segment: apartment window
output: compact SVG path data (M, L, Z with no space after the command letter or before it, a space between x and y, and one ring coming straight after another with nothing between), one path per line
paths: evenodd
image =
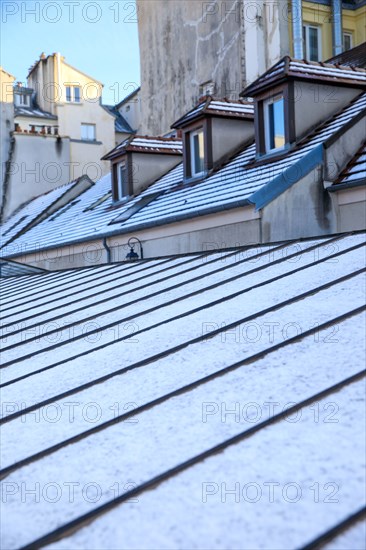
M204 174L205 170L204 161L204 135L202 127L201 129L194 131L190 133L190 152L191 160L190 164L191 172L191 177L196 177Z
M322 56L321 53L321 31L320 27L309 25L304 25L303 28L303 32L304 54L306 59L310 61L320 61Z
M76 86L66 86L66 100L67 102L80 103L81 99L80 87Z
M30 96L25 94L16 94L15 97L15 101L16 105L21 106L29 106L30 104Z
M279 95L265 101L263 106L264 110L265 144L265 149L267 153L275 150L284 148L285 144L285 133L284 110L284 100L283 95Z
M122 200L122 199L127 197L128 195L128 178L126 162L121 162L117 164L117 200Z
M343 51L345 51L350 50L353 46L353 36L351 32L344 32L343 35Z
M96 139L96 129L94 124L81 124L81 139L85 141L95 141Z

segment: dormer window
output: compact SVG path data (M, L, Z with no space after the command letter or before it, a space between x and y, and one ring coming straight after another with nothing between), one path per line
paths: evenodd
M190 138L191 168L191 177L198 177L204 174L205 170L204 140L204 134L203 127L190 133Z
M181 162L182 156L182 142L176 138L137 136L131 136L118 145L101 159L111 161L112 183L112 196L117 208L121 201L126 202L132 197L137 195L155 181L174 168Z
M267 153L280 149L283 149L285 145L285 128L284 119L285 115L284 108L284 99L283 95L278 95L265 101L264 102L264 113L265 135L265 148Z
M26 94L15 94L15 102L16 106L22 106L29 107L30 105L30 95Z
M254 138L254 126L253 122L254 114L253 102L243 101L234 101L227 99L216 99L211 96L201 98L196 106L173 124L172 128L181 132L183 139L183 162L184 174L183 179L184 183L197 183L228 160Z
M341 110L344 106L348 105L350 100L358 96L364 88L366 79L365 70L351 67L297 60L286 56L244 90L241 95L245 97L252 97L254 101L255 123L256 160L262 162L272 161L274 156L283 156L301 142L326 120ZM337 101L329 101L330 97L336 97Z
M294 128L294 102L289 98L293 97L293 86L284 85L264 94L260 94L256 99L255 115L256 127L256 135L257 157L270 156L283 153L295 141Z

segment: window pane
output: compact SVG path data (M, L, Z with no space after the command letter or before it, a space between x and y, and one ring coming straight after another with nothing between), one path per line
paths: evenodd
M313 27L309 27L308 31L309 33L309 59L312 61L318 61L319 59L319 54L318 33L318 29Z
M82 124L81 127L81 139L90 141L94 141L95 139L95 125L86 124Z
M127 175L126 164L122 163L118 165L118 199L122 199L124 197L128 195L127 184Z
M284 101L283 97L278 97L278 98L268 102L266 112L266 118L265 122L266 126L266 150L270 151L275 149L284 147L285 143L284 111Z
M71 102L71 87L67 86L66 89L66 100L67 102Z
M194 144L193 148L194 156L194 174L198 174L204 171L204 147L203 132L198 132L200 133L195 134L193 140L194 138Z
M343 50L346 51L352 48L352 35L348 33L345 33L343 36Z
M74 101L76 102L80 102L80 88L78 87L74 87Z
M275 148L283 147L285 144L285 140L284 117L284 101L282 97L273 103L273 109L274 131L274 144Z

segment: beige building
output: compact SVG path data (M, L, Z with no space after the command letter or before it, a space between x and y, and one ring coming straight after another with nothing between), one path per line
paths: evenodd
M112 113L102 107L101 100L103 87L102 83L68 64L63 56L58 53L46 57L44 53L31 69L28 75L28 86L35 91L37 103L41 109L54 115L58 118L59 135L70 137L70 180L86 174L93 179L98 179L108 171L108 165L100 160L115 144L115 118Z
M4 194L8 183L9 173L9 163L11 160L11 155L13 144L10 132L11 132L14 127L14 105L13 84L16 78L0 67L0 92L1 112L0 129L1 163L1 176L0 199L0 218L3 210Z
M140 133L152 135L167 134L172 123L194 106L200 96L207 95L224 98L237 99L241 91L286 54L301 59L306 58L312 61L322 61L366 41L365 19L366 9L364 0L351 0L343 3L339 0L255 0L216 0L201 2L194 0L156 0L152 1L137 0L141 67L141 95L142 117Z
M19 207L31 199L85 175L96 181L109 172L109 163L101 160L104 155L119 143L133 134L134 130L116 106L102 105L102 93L103 85L98 81L69 65L59 53L46 57L43 53L29 72L27 88L20 83L13 87L14 77L3 71L2 77L4 96L6 90L8 102L2 101L2 134L1 138L3 178L1 197L2 203L2 216L5 220ZM129 116L131 123L139 125L138 104L134 94L127 98L122 109L130 111Z

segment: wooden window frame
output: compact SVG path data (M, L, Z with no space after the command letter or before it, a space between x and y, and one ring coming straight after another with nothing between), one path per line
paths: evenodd
M198 181L205 178L213 166L212 143L212 121L211 117L206 117L192 124L183 129L183 155L184 177L184 181ZM204 172L197 175L192 175L191 162L191 134L200 130L203 130L204 142Z
M294 94L294 81L289 82L275 87L259 95L255 99L255 114L254 121L255 125L256 147L257 157L271 156L283 153L287 149L296 141L295 123ZM266 148L266 129L265 112L264 104L270 99L280 95L282 95L284 100L284 117L285 143L284 147L267 151Z

